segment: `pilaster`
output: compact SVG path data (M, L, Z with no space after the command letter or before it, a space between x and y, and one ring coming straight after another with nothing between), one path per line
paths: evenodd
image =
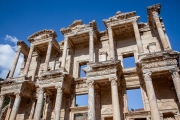
M18 50L15 57L12 67L10 71L9 78L13 78L14 73L17 65L18 61L21 51L21 46L18 46Z
M5 96L6 95L0 95L0 112L2 110L4 102Z
M17 115L18 110L20 105L21 99L20 93L15 93L16 97L14 103L11 113L10 118L9 120L15 120Z
M66 64L67 51L68 39L69 38L65 37L64 44L63 54L62 59L62 66L60 67L65 68Z
M57 92L56 97L55 110L55 120L60 120L61 109L62 99L63 91L62 86L58 86L60 85L56 86Z
M40 119L42 108L44 96L44 88L39 88L38 93L38 99L36 105L35 113L34 118L34 120L40 120Z
M153 13L152 11L153 18L157 28L159 35L160 38L164 49L168 49L169 48L166 38L165 34L162 27L161 23L159 19L158 13L155 11Z
M118 89L117 82L117 78L115 77L111 77L113 78L109 78L109 80L111 83L111 91L112 99L113 113L113 120L121 120L120 108L119 105L120 107L119 100Z
M142 41L139 31L137 22L138 21L134 20L132 22L134 30L134 32L136 40L138 51L139 53L143 53L144 52L143 48Z
M94 62L94 31L92 30L90 30L89 35L89 62Z
M161 119L159 111L157 102L154 89L152 82L151 75L152 73L149 71L145 71L147 72L143 72L143 75L146 86L148 97L150 105L151 115L152 120L161 120Z
M180 76L178 72L179 72L179 69L172 69L168 71L171 73L172 78L175 88L175 89L178 99L179 105L180 103Z
M46 72L48 70L49 62L51 54L52 46L52 41L49 41L48 46L47 54L46 55L45 66L45 70L44 71Z
M25 77L28 73L31 61L33 52L34 50L34 45L31 45L31 46L28 56L26 63L26 65L24 71L24 72Z
M94 81L89 81L87 82L88 86L88 91L89 89L88 94L88 120L95 120L95 102L94 87Z
M108 26L108 30L109 40L110 54L110 59L114 60L115 58L114 44L113 34L112 27L110 26Z

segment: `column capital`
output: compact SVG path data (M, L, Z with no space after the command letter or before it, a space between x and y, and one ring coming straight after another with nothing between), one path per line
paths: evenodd
M137 19L133 19L131 22L133 23L131 24L137 24Z
M44 94L44 88L42 87L40 87L37 92L38 96L40 94Z
M3 101L5 99L5 95L0 95L0 101Z
M150 71L143 71L143 76L145 80L145 81L150 80L151 80L151 76L152 72Z
M174 78L179 77L179 72L178 74L179 70L180 69L170 69L169 71L172 77Z
M64 88L63 89L62 85L56 85L55 88L57 89L57 93L58 93L62 92Z
M89 35L92 36L93 36L94 32L94 30L92 29L89 30Z
M110 78L109 79L110 83L111 81L111 86L115 86L113 85L117 86L117 77L112 77Z
M110 25L107 26L108 31L111 30L112 32L112 26Z
M88 88L94 88L94 80L91 80L86 82L88 86Z

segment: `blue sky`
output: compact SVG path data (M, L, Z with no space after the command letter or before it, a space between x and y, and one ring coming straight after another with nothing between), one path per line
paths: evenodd
M180 17L180 0L147 0L149 1L143 0L37 0L20 0L16 1L10 0L1 0L0 3L0 77L5 78L5 77L12 65L14 57L15 57L16 45L17 40L24 40L29 46L29 42L27 41L27 37L36 32L45 29L51 29L55 30L58 35L57 40L58 42L64 39L63 35L60 33L60 29L64 27L68 27L73 21L78 19L82 19L85 24L90 23L92 20L96 20L98 27L99 31L106 30L102 20L114 16L117 11L125 12L136 11L136 13L140 18L139 22L147 22L147 7L156 3L161 3L162 6L160 15L163 19L165 25L166 31L169 37L171 43L174 50L180 51L180 27L179 23ZM22 54L20 57L20 61L17 68L20 69L20 63L22 60ZM19 73L17 72L14 74L16 75Z

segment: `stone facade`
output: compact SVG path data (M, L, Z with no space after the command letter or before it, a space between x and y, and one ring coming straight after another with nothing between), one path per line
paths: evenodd
M0 114L1 120L78 120L82 119L87 120L180 120L180 86L179 63L179 53L172 50L168 37L165 31L163 21L159 16L161 5L157 4L147 7L148 19L148 23L138 23L139 16L137 16L135 11L126 13L117 12L115 16L109 18L103 21L106 28L106 31L99 31L95 20L87 24L83 24L82 20L75 20L69 27L60 29L61 32L64 36L64 40L58 43L56 40L57 35L55 31L51 30L43 30L35 33L27 38L30 43L30 47L24 42L19 40L17 44L18 48L16 57L8 78L4 81L0 83L1 87L0 102ZM128 110L126 89L140 88L144 107L142 110L132 111ZM76 95L88 94L88 106L76 106L75 102ZM136 66L132 68L124 68L123 61L123 57L134 56L135 60ZM24 56L24 60L21 67L19 77L12 78L21 52ZM88 66L82 70L86 72L86 77L80 77L80 66L85 64ZM3 108L3 105L5 96L11 97L9 105ZM82 114L83 116L75 118L76 114Z

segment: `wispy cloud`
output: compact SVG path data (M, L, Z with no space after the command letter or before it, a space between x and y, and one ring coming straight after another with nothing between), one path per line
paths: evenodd
M18 40L15 36L11 36L7 34L4 39L5 40L12 42L16 44Z
M8 73L11 68L14 61L15 56L16 54L16 50L17 46L15 45L16 46L11 46L8 44L0 44L0 59L1 57L0 62L0 78L1 78L5 79ZM17 77L20 70L21 64L23 60L23 56L21 55L20 55L17 65L14 76ZM16 37L13 37L9 35L6 35L5 39L3 40L6 40L10 42L12 42L16 44L18 40Z

